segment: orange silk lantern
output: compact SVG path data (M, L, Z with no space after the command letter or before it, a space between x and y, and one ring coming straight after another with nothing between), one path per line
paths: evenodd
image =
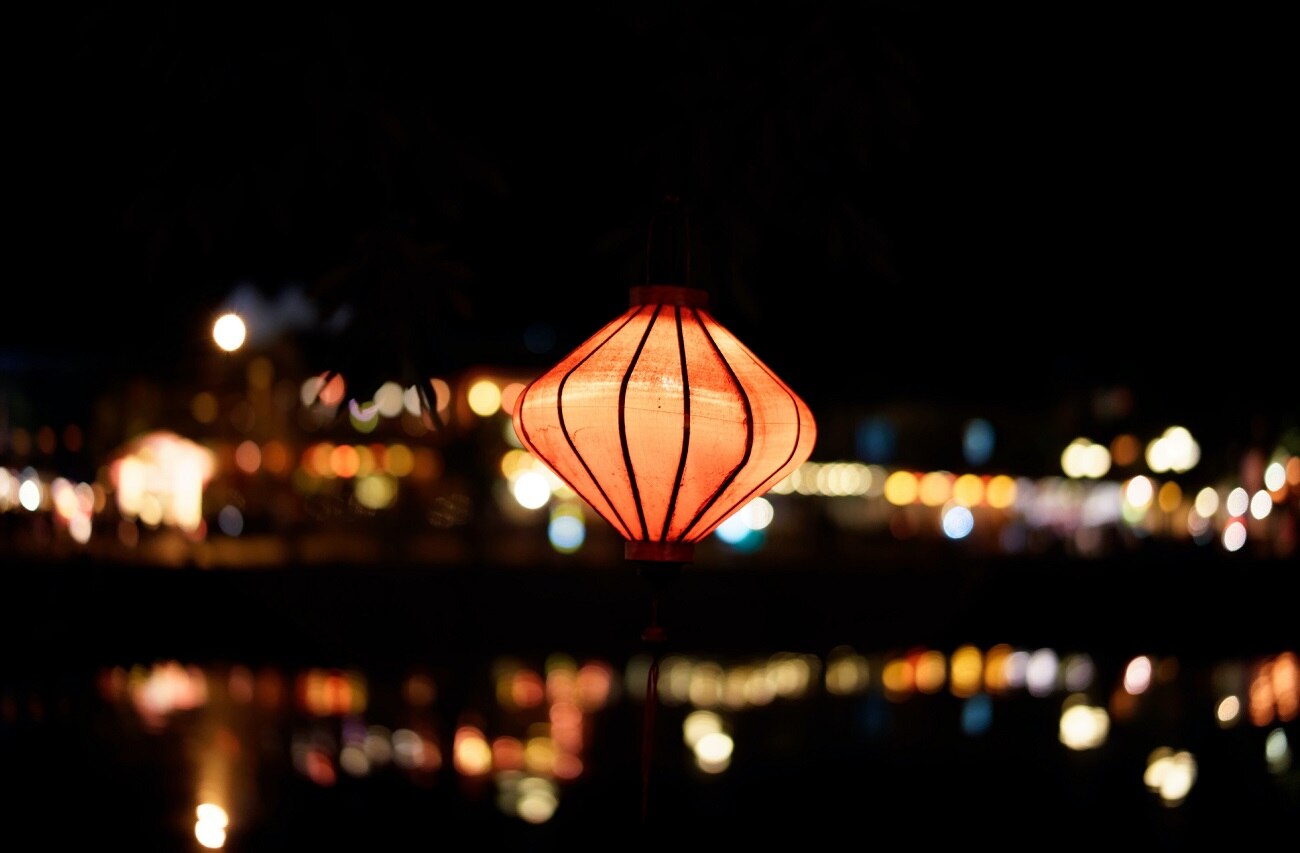
M686 563L692 558L694 545L753 498L763 494L807 459L817 436L814 420L805 402L707 311L707 292L683 286L650 285L631 288L631 307L533 382L519 396L513 415L514 430L525 447L544 462L625 538L627 559Z

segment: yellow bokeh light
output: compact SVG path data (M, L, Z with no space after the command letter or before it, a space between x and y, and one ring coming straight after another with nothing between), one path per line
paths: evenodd
M1008 475L996 475L988 483L985 490L985 499L990 507L997 509L1005 509L1011 507L1015 501L1017 492L1016 481Z
M385 468L389 474L399 478L410 475L414 467L414 456L409 448L403 444L393 444L386 447L385 460Z
M329 461L329 467L335 476L343 478L349 478L356 475L360 467L360 456L355 447L345 444L341 444L334 447L330 454Z
M213 325L212 332L213 340L224 351L233 352L242 346L246 338L247 329L243 320L236 313L227 313L218 318Z
M215 420L218 414L218 404L215 396L205 391L198 393L192 398L190 408L191 414L198 423L210 424Z
M828 661L825 676L825 685L828 692L834 695L850 695L864 691L868 685L868 667L866 659L860 655L850 651L833 653Z
M885 481L884 495L887 501L897 506L902 506L910 504L916 501L918 494L918 485L917 478L909 471L894 471Z
M458 772L467 776L483 776L491 770L492 760L491 748L480 729L472 726L461 726L455 733L453 748L453 763Z
M1110 446L1110 453L1114 464L1121 467L1126 467L1133 464L1137 459L1142 446L1136 437L1130 434L1122 434L1115 437Z
M919 692L930 694L938 692L943 686L946 675L946 664L944 654L936 650L928 650L917 656L914 666L914 679L916 688Z
M1161 486L1158 492L1157 503L1160 509L1165 512L1173 512L1180 504L1182 500L1182 491L1178 484L1172 481L1168 481Z
M999 693L1007 688L1006 663L1013 651L1008 644L998 644L989 649L985 658L984 676L986 689L992 693Z
M886 690L887 697L897 700L903 698L912 692L914 685L914 673L912 664L909 660L902 658L896 658L888 661L885 665L882 672L882 683Z
M1073 704L1068 702L1059 720L1058 735L1060 742L1069 748L1078 751L1096 748L1104 744L1109 732L1109 716L1105 708L1089 706L1081 702Z
M467 395L467 401L470 408L475 414L481 417L489 417L495 414L501 409L502 397L501 389L496 383L489 379L480 379L469 388Z
M1216 707L1216 720L1220 726L1226 728L1236 723L1239 718L1241 707L1240 699L1234 695L1230 695L1223 698Z
M704 736L722 731L722 721L719 715L711 711L705 710L697 710L687 715L683 723L683 738L685 743L693 749Z
M524 760L525 766L530 772L540 774L549 774L553 767L556 754L554 743L550 737L538 736L529 738L524 748Z
M383 509L391 505L397 495L397 481L391 477L383 474L374 474L357 478L353 492L359 504L370 509L378 510Z
M1217 491L1213 488L1208 486L1203 488L1198 492L1194 503L1194 507L1197 514L1204 518L1212 518L1217 510L1219 505L1219 497Z
M953 499L957 504L967 507L975 507L983 500L985 489L983 480L979 476L972 474L965 474L957 478L953 485L952 494Z
M940 506L948 501L952 494L952 475L945 471L933 471L925 474L920 481L919 490L919 496L922 503L927 506L934 507Z
M983 666L982 654L976 646L966 645L954 651L951 658L951 692L956 696L963 698L972 696L979 692L981 685Z
M1136 509L1145 509L1150 505L1154 497L1155 491L1152 481L1144 476L1137 476L1128 481L1124 488L1124 499L1128 505Z

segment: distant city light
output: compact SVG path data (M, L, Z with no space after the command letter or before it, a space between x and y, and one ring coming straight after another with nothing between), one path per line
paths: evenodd
M1124 690L1132 695L1138 695L1144 693L1150 686L1152 671L1152 661L1146 656L1138 656L1130 661L1125 670L1123 681Z
M1244 516L1248 510L1250 501L1248 492L1243 487L1236 487L1229 494L1225 503L1225 506L1229 515L1235 518Z
M983 466L991 457L995 444L995 430L990 422L981 418L969 420L964 426L962 438L963 455L968 464L976 467Z
M1226 728L1236 723L1239 718L1241 706L1240 699L1234 695L1230 695L1223 698L1216 707L1216 719L1220 726Z
M1059 666L1058 658L1055 652L1049 648L1041 648L1031 654L1026 669L1026 687L1031 696L1042 697L1051 693L1055 688Z
M1111 454L1105 445L1092 443L1089 439L1081 437L1071 442L1061 454L1061 468L1069 478L1085 478L1096 479L1102 477L1109 471L1111 464Z
M244 322L236 313L227 313L218 318L213 325L212 334L214 342L224 351L233 352L242 346L246 338L247 330Z
M489 417L497 413L501 408L502 396L500 387L490 379L481 379L474 383L470 388L467 394L467 401L471 410L480 417Z
M18 491L18 499L21 506L25 509L31 512L35 512L40 506L42 495L40 485L36 479L26 479L20 485Z
M1151 480L1144 476L1139 475L1128 481L1124 488L1124 498L1128 505L1136 509L1144 509L1150 505L1154 496L1154 487Z
M1200 460L1200 448L1187 429L1179 426L1174 426L1167 429L1162 436L1149 443L1146 452L1146 460L1149 468L1156 473L1171 471L1182 473L1192 469Z
M1213 488L1208 486L1203 488L1198 492L1194 504L1195 512L1204 518L1208 519L1213 517L1217 510L1219 505L1219 497L1217 491Z
M551 496L551 486L545 475L537 470L529 470L519 475L514 481L512 487L512 493L516 501L523 507L527 509L538 509L546 505Z
M386 381L376 391L373 397L373 401L378 410L379 414L386 418L393 418L400 415L404 407L404 392L400 384L392 381Z
M945 536L955 540L964 538L972 532L974 525L974 518L971 512L966 506L955 505L948 508L945 512L942 519L942 526Z

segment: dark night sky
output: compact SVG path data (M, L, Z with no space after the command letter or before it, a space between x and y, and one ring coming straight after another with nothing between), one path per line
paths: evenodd
M1 354L23 370L44 358L100 369L184 371L210 352L206 328L237 282L250 282L269 297L300 284L323 306L350 304L356 320L341 339L303 341L320 367L346 364L363 381L395 373L407 358L435 373L484 362L544 367L624 307L627 287L644 277L646 225L666 192L680 193L690 211L693 282L711 291L716 315L819 409L914 401L1034 414L1098 387L1127 385L1152 421L1294 417L1295 343L1294 198L1293 63L1276 20L1072 7L995 10L962 4L812 3L793 11L653 3L594 12L546 4L519 9L430 7L418 12L232 12L227 6L164 13L104 10L25 21L12 58L9 177L14 217ZM556 327L557 350L541 357L525 350L522 331L537 320Z

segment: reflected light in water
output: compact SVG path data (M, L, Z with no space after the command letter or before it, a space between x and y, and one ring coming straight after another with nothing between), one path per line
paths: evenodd
M1239 519L1235 519L1225 526L1222 536L1222 543L1224 548L1231 553L1240 550L1245 544L1247 537L1247 530L1243 522Z
M203 847L211 849L219 849L225 844L229 820L227 812L218 805L211 803L202 803L196 809L197 818L194 830L195 838Z
M683 723L683 738L685 743L693 749L701 739L707 735L722 732L722 721L720 716L714 712L705 710L697 710L687 715Z
M552 817L558 804L558 797L554 784L543 778L531 776L520 780L518 787L519 798L516 807L518 816L529 823L536 824L544 823Z
M1165 804L1172 807L1181 804L1190 791L1196 779L1197 765L1192 753L1185 751L1175 752L1167 747L1161 747L1151 753L1148 759L1148 765L1144 774L1144 782L1149 789L1159 794Z
M731 737L722 732L712 732L701 737L694 747L696 762L700 769L707 773L716 774L725 771L730 764L734 748L734 743Z
M1287 735L1285 730L1279 727L1272 730L1267 737L1265 743L1265 759L1270 772L1279 775L1289 770L1292 762L1292 754Z
M1079 751L1096 748L1105 743L1109 732L1110 723L1109 716L1104 708L1087 705L1085 697L1076 693L1067 700L1059 722L1058 736L1061 743L1073 750Z

